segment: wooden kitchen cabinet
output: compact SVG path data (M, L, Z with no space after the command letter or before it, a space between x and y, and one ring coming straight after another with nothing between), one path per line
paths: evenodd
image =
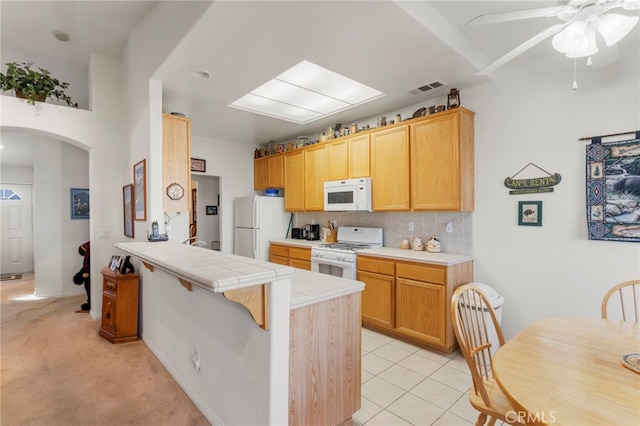
M409 210L410 206L409 187L409 125L405 125L374 132L370 136L372 192L372 205L373 211L398 211Z
M324 183L327 179L327 145L317 145L305 150L305 163L304 168L305 172L304 211L324 211Z
M284 177L285 181L284 202L286 211L304 211L305 207L305 150L299 149L300 150L291 151L284 154Z
M415 344L428 346L434 349L449 353L458 348L451 322L450 301L454 290L459 286L473 281L473 265L471 261L447 266L388 259L358 254L357 260L358 280L365 282L366 286L362 294L362 320L363 326Z
M411 169L411 206L413 210L456 211L474 211L474 115L471 111L461 108L456 108L436 117L410 125L411 129L410 147Z
M347 139L341 139L327 144L328 170L328 180L340 180L354 178L368 177L371 175L370 170L370 150L369 143L370 137L368 133Z
M348 139L340 139L340 140L327 144L328 170L327 180L333 181L334 180L343 180L349 178L348 145Z
M101 272L103 276L102 313L101 327L99 333L104 338L108 340L112 343L122 343L138 340L138 305L139 283L139 275L134 273L124 274L117 272L113 272L108 268L103 268Z
M284 245L270 244L269 255L269 260L270 262L284 265L289 266L289 247Z
M306 270L311 270L311 249L309 248L290 247L289 250L290 262L290 266Z
M290 246L271 243L269 251L269 261L275 263L307 270L311 270L311 248L292 247Z
M349 178L371 177L370 164L370 134L363 134L365 135L356 136L349 139L348 146Z
M396 293L397 303L396 328L398 332L417 339L423 340L437 346L445 347L447 343L446 338L447 321L446 310L447 303L445 282L447 267L440 266L401 262L396 262L396 274L397 282Z
M362 293L362 318L363 324L368 324L388 329L393 329L395 324L395 290L394 263L389 261L358 256L357 265L357 280L364 282L366 285Z
M270 188L284 188L284 154L278 154L260 158L254 160L254 190L262 190Z
M189 118L177 116L169 114L163 114L162 119L162 133L163 137L162 150L162 178L164 190L173 183L177 183L184 189L184 196L177 200L170 199L165 192L163 196L163 211L175 213L180 212L190 212L190 206L191 181L190 156L191 136L190 127L191 120Z

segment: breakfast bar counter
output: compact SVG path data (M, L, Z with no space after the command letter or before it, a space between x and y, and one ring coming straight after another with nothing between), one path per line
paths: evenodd
M360 318L362 282L325 275L173 242L133 242L115 244L116 248L140 261L141 291L140 326L142 339L212 424L312 424L335 425L344 423L360 408L361 332Z

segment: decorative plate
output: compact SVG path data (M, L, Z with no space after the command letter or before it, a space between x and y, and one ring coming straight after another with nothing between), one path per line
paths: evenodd
M424 107L421 108L415 111L412 117L412 118L416 118L422 116L426 110L426 108Z
M636 352L633 352L622 355L621 359L621 363L626 367L639 374L640 374L640 353Z

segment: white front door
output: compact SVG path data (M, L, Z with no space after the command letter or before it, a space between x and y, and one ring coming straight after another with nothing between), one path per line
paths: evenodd
M0 270L2 274L29 272L33 271L32 222L32 190L31 185L11 184L0 184L0 240L0 255L1 261Z

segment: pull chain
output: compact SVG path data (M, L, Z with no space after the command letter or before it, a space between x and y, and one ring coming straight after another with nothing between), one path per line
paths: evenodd
M574 57L574 78L573 85L572 87L574 91L577 90L577 85L576 70L576 66L577 58Z

